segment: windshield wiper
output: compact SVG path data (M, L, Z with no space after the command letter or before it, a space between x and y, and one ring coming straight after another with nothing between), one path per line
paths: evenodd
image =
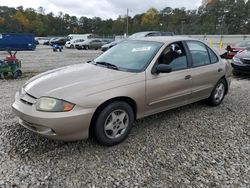
M119 69L116 65L106 62L97 62L93 61L95 65L101 65L106 67L109 68L116 70L120 70Z

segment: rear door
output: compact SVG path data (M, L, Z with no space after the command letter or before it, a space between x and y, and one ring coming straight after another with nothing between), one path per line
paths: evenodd
M189 51L188 56L191 56L190 57L192 64L192 68L190 69L190 73L192 81L192 96L193 100L197 101L200 99L208 98L210 95L214 86L225 73L225 68L224 64L219 61L219 59L215 53L207 46L201 42L197 41L186 41L186 44Z

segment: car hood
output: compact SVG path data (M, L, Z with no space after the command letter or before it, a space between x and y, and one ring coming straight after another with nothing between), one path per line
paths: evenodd
M244 51L237 53L236 57L239 58L250 58L250 51L244 50L246 51Z
M68 99L75 94L81 94L82 96L86 96L120 86L120 83L127 78L135 75L137 73L132 73L119 71L102 67L87 63L83 63L85 64L80 64L64 67L57 69L52 70L38 75L30 79L24 86L24 90L29 94L37 98L45 96L53 97L63 99Z
M246 47L243 47L231 46L231 51L241 51L246 49Z

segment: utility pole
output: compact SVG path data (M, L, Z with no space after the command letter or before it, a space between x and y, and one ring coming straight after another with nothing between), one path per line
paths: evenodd
M184 32L184 25L185 21L183 19L181 22L181 33L183 36Z
M129 9L127 7L127 19L126 32L126 36L128 36L129 24L128 15L129 13Z

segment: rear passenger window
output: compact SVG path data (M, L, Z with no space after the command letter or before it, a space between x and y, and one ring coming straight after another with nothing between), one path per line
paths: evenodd
M208 52L206 47L203 43L195 41L187 41L187 44L192 57L193 67L203 66L204 65L210 64L210 60Z
M212 64L217 63L219 60L216 54L209 48L208 47L209 56L210 54L210 59Z

